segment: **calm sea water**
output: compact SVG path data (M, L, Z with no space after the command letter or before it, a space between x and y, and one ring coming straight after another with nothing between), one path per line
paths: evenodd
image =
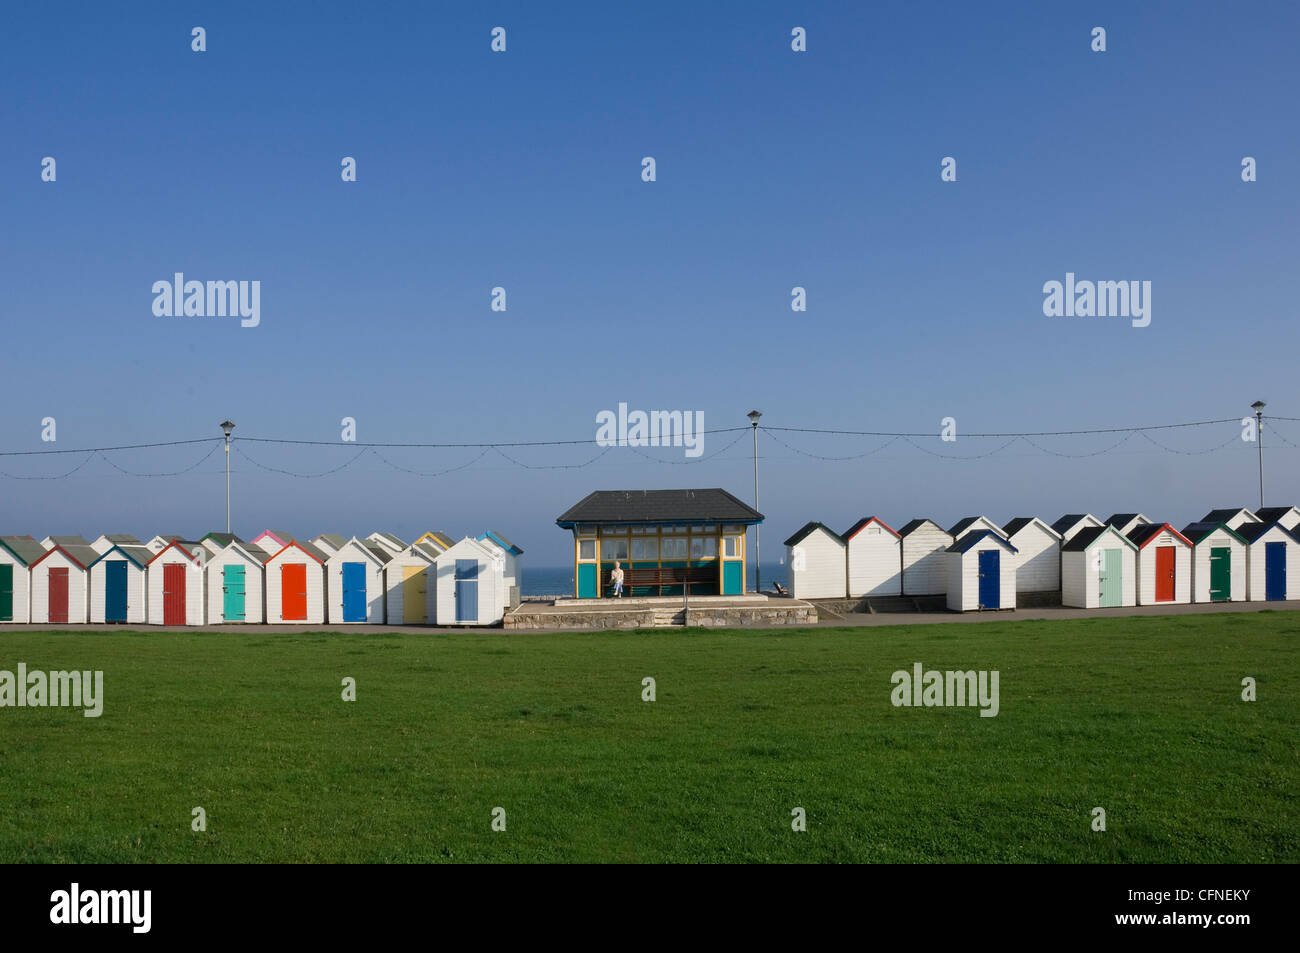
M526 597L538 596L573 595L573 572L571 567L536 567L525 564L522 569L522 579L521 594ZM771 583L776 579L786 584L785 566L779 564L763 565L762 580L763 587L770 589ZM754 581L754 574L751 567L747 588L753 589Z

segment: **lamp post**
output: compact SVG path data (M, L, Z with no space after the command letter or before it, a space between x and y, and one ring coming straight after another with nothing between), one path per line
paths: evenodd
M224 434L225 442L226 484L226 532L230 533L231 522L230 515L230 442L231 434L236 424L227 419L220 424Z
M753 410L746 414L752 425L753 433L754 496L755 500L754 509L758 511L759 501L757 443L757 432L758 422L762 415L759 411ZM761 544L760 539L761 523L755 523L755 547L756 593L761 593Z
M1256 440L1258 447L1259 473L1260 507L1262 509L1264 505L1263 474L1262 465L1262 411L1266 404L1264 401L1256 401L1251 406L1255 413L1257 420Z

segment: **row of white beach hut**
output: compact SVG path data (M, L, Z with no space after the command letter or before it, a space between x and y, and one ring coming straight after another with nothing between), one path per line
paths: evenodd
M495 530L458 541L432 530L411 544L382 531L364 538L325 534L308 541L269 529L247 542L230 533L210 533L195 542L176 536L157 536L145 543L128 534L104 535L90 542L79 536L0 536L0 622L43 624L117 623L199 626L237 623L334 624L494 625L519 601L521 549Z
M862 518L841 535L820 522L810 522L785 541L789 595L806 599L943 596L952 610L1009 609L1038 596L1059 592L1061 605L1086 608L1224 601L1271 601L1300 599L1300 509L1289 507L1218 509L1180 530L1139 513L1114 514L1105 522L1089 514L1068 514L1051 524L1035 517L1018 517L1001 526L982 516L967 517L946 530L930 519L913 519L897 531L877 517Z

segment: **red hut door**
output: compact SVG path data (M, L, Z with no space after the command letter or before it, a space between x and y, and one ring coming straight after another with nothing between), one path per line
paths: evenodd
M163 586L164 585L163 599L164 625L186 625L186 565L178 563L164 564Z
M306 565L287 563L282 565L281 582L282 609L281 616L283 620L305 621L307 617L307 586Z
M1155 602L1172 602L1175 597L1175 546L1164 546L1156 548L1155 585Z
M51 567L49 571L48 614L50 623L68 623L68 608L69 570L65 567Z

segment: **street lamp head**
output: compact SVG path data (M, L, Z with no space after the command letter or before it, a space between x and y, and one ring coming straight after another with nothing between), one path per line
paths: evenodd
M224 435L228 438L236 425L232 421L226 420L221 423L220 426L222 428Z
M747 415L748 418L755 427L757 426L759 418L763 415L758 410L752 410Z
M1267 404L1263 401L1255 401L1251 406L1258 416L1262 411L1262 410Z

